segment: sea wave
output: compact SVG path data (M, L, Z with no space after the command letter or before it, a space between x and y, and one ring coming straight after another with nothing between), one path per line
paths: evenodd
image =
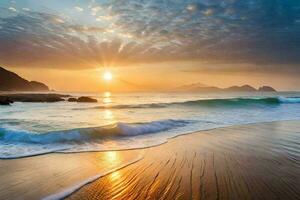
M246 97L242 97L238 98L218 99L205 99L199 100L182 102L184 103L182 104L189 105L210 106L239 106L260 105L277 105L287 103L300 103L300 97L250 97L244 98Z
M155 121L144 123L138 123L132 124L122 123L118 123L111 125L98 127L94 127L75 129L42 133L39 134L31 132L6 128L0 128L0 141L9 142L32 143L42 144L65 143L80 143L94 141L103 139L124 137L129 136L134 136L146 134L156 133L173 129L185 126L193 121L186 120L178 120L169 119L165 120Z
M92 107L84 108L75 108L76 110L93 109L134 109L157 108L164 108L170 106L238 106L261 105L276 105L288 103L300 103L300 97L284 97L278 96L280 97L253 97L237 98L215 99L206 99L192 100L180 102L155 103L143 104L130 104L108 105L104 105Z
M278 97L279 101L283 103L300 103L300 97Z

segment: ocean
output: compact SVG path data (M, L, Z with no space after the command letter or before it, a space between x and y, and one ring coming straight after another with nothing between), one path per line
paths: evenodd
M56 152L64 153L94 151L116 150L142 148L158 145L164 143L170 138L197 131L242 124L300 119L300 92L287 92L265 93L258 92L246 93L124 93L105 93L72 93L71 96L90 96L97 99L98 103L59 102L55 103L23 103L17 102L10 106L0 106L0 158L4 159L24 157Z

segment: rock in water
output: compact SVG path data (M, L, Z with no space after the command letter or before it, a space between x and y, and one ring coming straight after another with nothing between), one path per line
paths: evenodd
M7 97L3 96L0 96L0 105L11 105L9 104L13 103L13 101Z
M82 102L93 103L97 102L97 100L90 97L82 96L83 97L79 97L77 100L77 102Z
M45 94L41 94L33 93L35 94L25 93L22 93L18 94L8 94L0 95L0 99L8 99L14 102L55 102L64 101L64 99L62 98L69 97L69 95L53 94L54 93Z
M68 102L75 102L79 101L75 98L72 97L68 99Z

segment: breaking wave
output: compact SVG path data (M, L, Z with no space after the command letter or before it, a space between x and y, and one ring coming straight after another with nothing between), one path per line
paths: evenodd
M75 108L78 109L133 109L158 108L162 108L170 106L220 106L240 106L263 105L277 105L287 103L300 103L300 97L256 97L258 98L252 97L248 97L250 98L239 98L217 99L205 99L195 100L180 102L158 103L140 104L131 104L111 105L107 105L85 108Z
M94 127L75 129L60 131L56 131L39 134L26 131L15 130L4 128L0 128L0 141L9 142L32 143L42 144L65 143L75 143L90 142L94 142L98 140L112 138L117 138L129 136L134 136L146 134L156 133L173 129L185 126L193 121L186 120L175 120L169 119L167 120L156 121L145 123L136 123L134 124L118 123L111 125L99 127Z

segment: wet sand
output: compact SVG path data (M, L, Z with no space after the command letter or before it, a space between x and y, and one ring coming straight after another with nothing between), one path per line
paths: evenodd
M55 198L62 197L67 190L71 195L66 199L300 199L300 121L285 121L281 122L264 123L227 127L180 136L170 140L165 144L158 146L139 150L99 152L68 154L61 154L57 153L20 159L0 160L0 199L28 199ZM102 174L107 174L80 188L71 194L79 186Z
M188 199L296 199L300 199L300 121L286 121L238 126L217 129L178 137L163 145L147 149L142 160L129 166L103 177L83 187L72 195L68 199Z
M0 200L16 199L29 200L41 199L47 197L50 199L55 199L64 195L66 191L71 192L79 186L100 176L114 170L125 166L142 158L143 151L133 151L116 152L112 151L106 152L101 152L81 153L69 154L57 153L31 157L18 159L0 160Z

